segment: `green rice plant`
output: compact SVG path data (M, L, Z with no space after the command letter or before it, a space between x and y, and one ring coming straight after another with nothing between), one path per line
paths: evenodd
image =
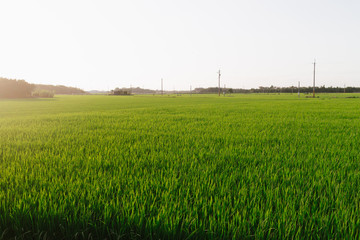
M360 152L359 99L323 95L317 99L298 98L294 95L234 95L230 97L218 97L211 95L201 95L168 97L152 96L126 96L119 98L107 96L58 96L52 99L0 100L0 234L2 239L106 239L236 239L248 238L261 239L306 238L358 239L360 230L360 207L359 203L360 187Z

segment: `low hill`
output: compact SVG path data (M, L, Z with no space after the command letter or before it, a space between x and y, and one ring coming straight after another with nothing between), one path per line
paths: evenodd
M110 93L109 91L101 90L89 90L91 91L87 91L87 93L94 94L106 94L106 95Z
M61 85L50 85L38 84L34 84L35 86L35 91L39 90L43 90L52 91L56 94L68 94L79 95L88 94L88 93L81 89L73 87L69 87Z

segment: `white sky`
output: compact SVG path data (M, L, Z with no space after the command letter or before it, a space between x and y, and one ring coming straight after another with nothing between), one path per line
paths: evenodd
M217 86L217 71L221 67L223 83L232 88L248 88L262 86L287 86L296 85L299 80L303 86L312 86L312 63L315 57L317 61L317 85L336 86L360 86L360 0L354 0L116 0L0 0L0 76L10 78L24 79L29 82L36 83L73 86L88 90L94 89L105 90L121 87L137 86L154 89L160 89L161 78L164 78L164 88L168 90L201 87Z

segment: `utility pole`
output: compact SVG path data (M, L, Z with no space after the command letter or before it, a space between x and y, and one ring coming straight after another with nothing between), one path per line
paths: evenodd
M220 96L220 91L221 93L220 86L220 81L221 73L219 68L218 75L218 96Z
M344 94L346 91L346 85L344 83Z
M300 98L300 81L298 81L298 98Z
M192 96L192 86L190 84L190 96Z
M161 95L163 95L163 78L161 78Z
M224 86L223 93L225 97L226 91L226 84L224 84Z
M313 77L313 98L315 98L315 72L316 64L316 60L314 60L313 66L314 64Z

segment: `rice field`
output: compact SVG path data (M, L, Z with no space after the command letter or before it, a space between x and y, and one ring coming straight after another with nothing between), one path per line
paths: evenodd
M220 97L214 95L168 96L58 96L53 99L0 100L0 239L290 239L360 239L360 97L353 94L323 95L315 99L295 95L261 95L249 94Z

